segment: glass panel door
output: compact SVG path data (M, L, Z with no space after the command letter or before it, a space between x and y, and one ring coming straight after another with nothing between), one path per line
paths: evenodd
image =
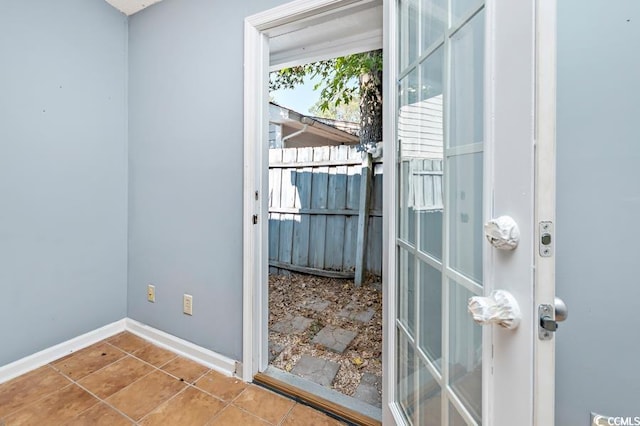
M396 168L399 198L397 216L397 284L396 352L397 401L407 423L415 425L437 425L482 424L482 329L473 322L466 309L469 297L483 294L482 222L483 218L484 20L484 2L474 0L399 0L398 92L397 129L398 154Z

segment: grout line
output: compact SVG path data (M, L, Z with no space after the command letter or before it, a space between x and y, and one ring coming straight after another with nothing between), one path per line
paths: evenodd
M77 381L73 379L73 384L79 387L91 395L98 400L98 403L84 411L87 411L92 408L96 405L102 402L103 403L134 423L134 425L138 423L130 417L125 413L120 410L104 399L99 397ZM115 395L119 391L109 396ZM83 413L79 413L76 417L77 417ZM88 377L89 375L82 377ZM81 380L83 379L78 379Z
M185 391L190 387L186 386L185 387L172 396L162 402L155 407L150 411L140 418L139 422L141 422L146 418L156 411L159 408L163 405L174 399L179 395L185 392Z
M282 425L287 418L291 413L295 407L298 403L296 401L292 400L291 400L293 403L289 410L287 412L283 417L278 424L278 426Z
M68 383L57 389L44 395L38 399L10 413L11 415L41 401L46 398L71 386L76 385L96 399L96 403L85 410L77 414L74 419L102 403L136 425L147 417L161 406L174 399L191 387L208 395L224 404L221 410L209 419L205 425L209 425L217 419L226 410L233 407L253 417L272 425L280 426L290 416L296 405L300 405L293 399L285 396L283 397L293 402L290 408L277 423L273 423L248 410L234 404L250 387L261 388L253 383L248 383L244 389L233 398L227 401L197 386L197 383L207 375L215 370L194 361L193 362L206 368L206 370L191 382L182 379L185 387L167 399L162 401L138 421L130 417L105 399L99 397L84 386L78 382L107 368L130 357L151 367L150 371L116 392L106 397L109 398L123 391L153 373L159 371L177 380L182 378L161 369L180 356L177 355L160 366L156 366L136 356L132 353L142 348L139 348L132 352L120 348L109 342L110 338L96 343L105 343L124 353L124 356L87 375L77 379L68 376L52 364L59 359L45 365L65 379ZM0 426L4 426L3 422L6 416L0 420ZM276 395L280 395L270 390L265 390ZM153 346L157 346L149 342Z
M52 366L49 364L45 364L50 368L56 373L62 377L70 383L68 383L56 389L25 405L18 408L13 411L6 413L4 419L36 403L37 403L59 391L64 389L73 384L74 382L65 375L58 371ZM14 380L22 377L30 372L25 373L25 374L13 379ZM4 426L4 424L0 422L0 426Z

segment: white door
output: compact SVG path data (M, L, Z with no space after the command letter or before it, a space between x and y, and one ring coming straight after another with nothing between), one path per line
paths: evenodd
M538 304L553 301L553 180L552 127L554 101L552 97L554 56L553 1L541 0L392 0L387 25L392 35L387 55L392 111L388 119L387 140L395 141L395 149L387 150L385 176L389 178L387 205L396 206L389 219L389 291L387 303L388 350L385 421L417 425L514 425L553 424L553 332L550 340L539 340ZM467 309L471 297L487 297L497 289L507 291L519 306L520 322L516 329L474 323ZM484 223L500 216L510 216L520 229L519 243L514 250L495 249L485 237ZM544 255L538 240L539 222L549 222ZM544 162L536 161L535 136L549 138L541 145ZM536 174L542 170L544 178L536 182Z

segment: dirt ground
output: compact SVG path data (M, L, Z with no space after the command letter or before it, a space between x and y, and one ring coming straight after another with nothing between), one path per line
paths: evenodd
M269 334L270 348L284 348L273 360L270 364L285 371L290 371L303 354L323 358L340 364L340 368L331 388L346 395L351 396L360 382L363 373L368 372L380 377L382 373L381 355L382 351L382 295L380 289L380 278L371 275L360 288L356 288L352 280L337 279L292 273L288 275L269 275ZM326 325L332 325L359 333L342 355L338 354L311 343L312 338ZM302 335L282 334L271 331L271 326L280 319L298 315L314 320ZM358 310L366 311L369 307L375 311L371 321L363 323L339 316L338 313L350 302L358 303ZM319 312L308 308L309 304L320 301L331 302L323 311Z

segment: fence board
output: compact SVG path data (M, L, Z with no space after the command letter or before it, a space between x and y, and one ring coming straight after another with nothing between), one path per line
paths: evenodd
M345 216L341 215L332 215L327 217L327 232L325 240L325 268L333 270L342 270L343 263L343 259L345 223ZM329 172L329 188L327 209L332 210L344 209L346 206L346 185L347 183L346 166L337 166L331 168ZM348 148L344 146L336 146L332 153L332 160L348 160L348 151L340 148Z
M290 270L328 270L352 273L355 266L358 215L360 198L360 166L363 156L353 147L345 146L274 149L269 150L270 167L269 174L269 259L273 267L269 271L275 271L291 264ZM382 163L376 162L373 166L370 218L369 222L365 263L368 271L380 275L382 270Z
M295 214L293 245L292 263L296 265L307 266L309 263L309 248L310 226L310 215L306 214ZM298 168L296 182L298 197L298 207L301 209L309 209L311 206L311 197L312 167L305 167L303 168ZM299 148L297 151L297 163L310 161L313 157L313 152L312 148Z

